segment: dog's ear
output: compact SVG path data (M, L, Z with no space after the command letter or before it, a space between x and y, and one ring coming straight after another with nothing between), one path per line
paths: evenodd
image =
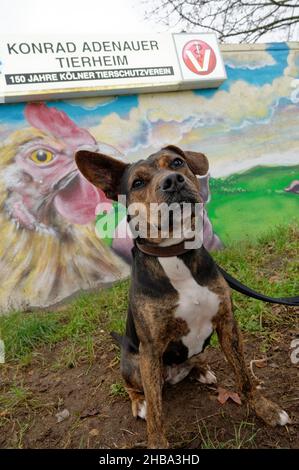
M188 165L192 172L196 175L207 175L209 168L209 163L207 157L203 153L190 151L185 151L173 145L169 145L163 149L169 150L182 156L186 161Z
M79 170L87 180L95 186L103 190L109 199L116 200L119 193L121 178L125 170L129 165L121 161L100 153L97 153L85 150L79 150L75 155L75 159Z
M190 151L184 151L188 165L193 173L197 175L201 175L202 176L207 174L209 169L209 163L207 158L203 153Z
M192 172L197 176L199 183L199 188L200 186L199 192L201 196L204 203L208 202L210 197L209 180L210 177L208 172L209 168L209 163L207 158L204 154L197 152L190 151L186 151L185 154L187 163Z

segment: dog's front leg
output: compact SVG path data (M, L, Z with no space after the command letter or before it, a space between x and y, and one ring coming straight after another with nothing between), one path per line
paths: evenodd
M264 397L254 384L250 377L249 372L246 366L244 357L242 339L237 323L234 318L230 307L223 308L218 317L216 329L222 349L228 361L234 370L236 377L239 389L259 417L263 419L267 424L272 426L279 425L284 425L290 422L288 414L275 403Z
M140 343L140 368L146 403L147 415L148 448L168 448L168 443L164 433L162 410L162 391L163 381L162 354L158 350L154 350L153 344L145 344Z

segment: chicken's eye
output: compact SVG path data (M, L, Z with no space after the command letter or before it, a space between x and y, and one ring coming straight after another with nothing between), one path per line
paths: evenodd
M54 156L52 152L48 150L44 149L38 149L40 150L35 150L31 155L30 157L33 162L37 164L47 164L51 162L53 160Z

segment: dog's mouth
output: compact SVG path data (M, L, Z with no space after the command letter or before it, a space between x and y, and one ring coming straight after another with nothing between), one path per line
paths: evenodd
M161 202L168 204L177 203L190 203L190 204L198 202L202 202L201 197L197 189L198 188L191 187L194 185L186 184L181 188L170 191L163 191L159 190L157 195Z
M157 235L157 239L171 239L175 238L180 239L185 238L187 239L192 238L200 220L202 220L202 211L203 205L198 197L191 192L182 191L172 197L169 197L167 203L164 201L166 211L160 213L158 218L150 217L148 227L155 226L158 231Z
M183 188L183 189L169 193L164 194L163 197L163 202L167 203L169 205L176 203L180 204L187 203L192 204L201 203L202 201L199 194L191 189L192 188Z

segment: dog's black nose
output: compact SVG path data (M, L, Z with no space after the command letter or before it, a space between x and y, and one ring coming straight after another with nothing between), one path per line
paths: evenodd
M185 184L185 180L184 176L178 173L171 173L173 174L169 175L162 180L161 187L162 191L168 192L172 192L180 190Z

